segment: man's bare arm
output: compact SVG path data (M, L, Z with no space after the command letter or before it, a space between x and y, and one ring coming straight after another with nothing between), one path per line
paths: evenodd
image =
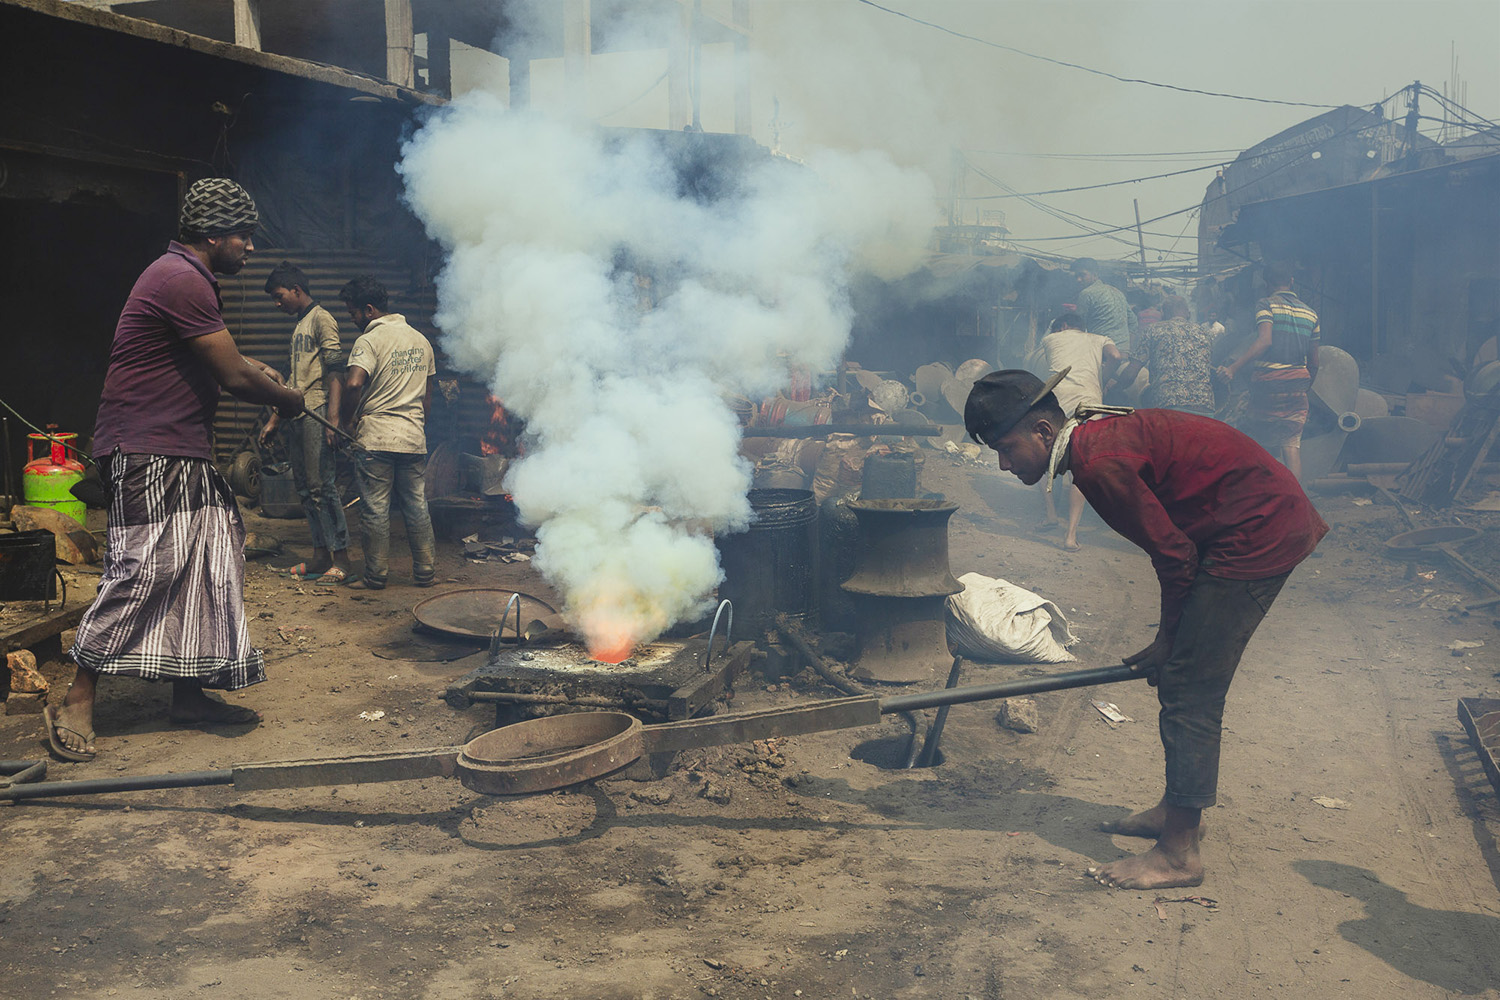
M204 364L221 387L232 395L247 402L274 406L283 417L292 417L304 411L302 395L299 391L279 385L253 364L247 364L227 329L213 333L188 339L187 344L197 358Z

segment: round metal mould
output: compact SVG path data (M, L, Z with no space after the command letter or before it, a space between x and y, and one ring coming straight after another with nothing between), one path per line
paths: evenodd
M643 723L629 714L614 712L579 712L533 719L492 730L465 744L456 762L458 777L466 788L486 795L522 795L555 790L600 778L629 765L643 754Z
M1460 544L1474 540L1482 534L1481 529L1460 525L1421 528L1396 535L1384 542L1386 553L1393 558L1404 559L1416 558L1429 554L1438 546Z
M472 588L445 592L419 602L413 609L413 614L423 626L446 635L486 642L492 639L511 598L516 591L504 588ZM550 604L526 593L520 593L522 615L531 615L533 619L545 614L556 614L555 609ZM514 630L508 636L502 635L501 642L515 642Z

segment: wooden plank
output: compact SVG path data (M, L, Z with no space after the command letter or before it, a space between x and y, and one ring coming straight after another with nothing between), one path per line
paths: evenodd
M77 625L90 604L81 603L69 608L60 610L38 621L0 637L0 653L31 647L47 639L58 636L62 632Z

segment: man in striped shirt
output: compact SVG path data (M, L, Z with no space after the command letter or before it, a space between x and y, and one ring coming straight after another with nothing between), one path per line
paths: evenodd
M1308 417L1308 393L1317 374L1320 330L1317 314L1292 292L1292 270L1284 264L1267 264L1264 270L1264 280L1272 292L1257 303L1257 338L1238 360L1217 370L1219 377L1231 383L1240 370L1253 364L1247 411L1240 428L1279 459L1300 481L1301 477L1300 448L1302 432Z

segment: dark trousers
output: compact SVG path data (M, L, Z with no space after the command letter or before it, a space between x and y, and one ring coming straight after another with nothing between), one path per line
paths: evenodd
M1226 695L1244 649L1290 574L1252 581L1222 579L1201 571L1190 588L1169 658L1159 672L1158 695L1161 706L1159 723L1166 764L1166 804L1183 808L1206 808L1215 804L1221 740L1221 728Z
M294 481L309 527L313 547L338 552L348 549L349 535L341 497L336 485L336 460L333 448L326 444L324 426L311 419L303 417L283 424ZM326 418L327 404L315 408L314 412Z

